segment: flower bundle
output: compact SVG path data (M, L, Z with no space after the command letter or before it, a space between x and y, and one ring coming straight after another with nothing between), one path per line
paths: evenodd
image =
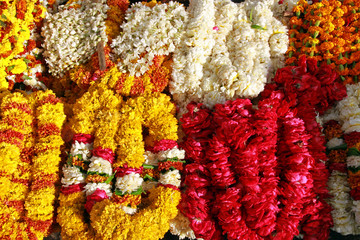
M186 105L192 101L201 102L211 108L217 103L223 103L227 100L234 99L238 97L256 97L264 88L265 84L278 67L282 67L282 60L288 44L287 27L274 17L272 11L274 2L269 1L263 2L249 0L242 3L236 4L230 1L207 1L192 1L188 9L190 14L181 45L175 50L172 77L173 81L170 82L170 91L180 108L180 116L186 111Z
M45 60L49 68L49 73L55 76L62 76L66 70L69 70L75 66L88 61L91 56L95 51L97 45L100 41L107 42L107 36L105 31L106 25L105 26L106 13L108 6L104 0L98 2L88 1L81 1L81 5L72 2L60 8L60 11L49 15L42 29L42 35L44 38L44 54Z
M167 4L155 4L151 7L141 3L136 3L129 8L125 16L126 21L121 26L123 31L117 38L113 39L111 46L112 47L116 58L120 59L118 65L121 71L125 71L129 72L131 76L139 76L145 73L148 69L156 55L170 55L180 43L187 19L187 13L183 5L172 1Z
M304 54L321 62L325 62L338 73L342 81L346 83L353 83L358 81L359 69L359 25L360 3L356 1L325 0L311 4L304 0L301 0L294 9L295 16L290 20L291 28L289 32L290 38L290 46L287 52L288 56L286 63L290 65L294 63L298 57Z
M328 163L328 167L331 174L328 181L329 194L332 196L328 201L332 208L333 209L331 213L333 218L334 224L333 229L338 232L344 235L351 234L355 234L354 229L355 224L353 214L351 214L352 202L350 195L350 188L347 179L348 177L346 163L346 154L347 146L343 138L343 132L340 124L338 121L338 114L334 115L332 111L330 114L325 115L324 118L327 121L324 125L324 132L327 142L326 146L329 160Z
M33 66L30 64L35 64L32 57L20 55L33 47L34 43L31 41L24 45L24 42L30 39L31 31L35 28L35 24L39 23L45 17L45 9L38 0L26 0L10 1L6 0L0 2L0 12L1 16L0 21L1 26L0 33L1 50L0 51L0 73L1 89L6 89L10 86L5 79L10 77L8 76L21 74L27 71L27 68Z
M63 112L63 106L51 91L39 92L26 97L19 93L12 94L8 93L2 93L2 107L1 137L2 152L1 178L0 183L1 189L0 204L1 226L0 237L6 239L41 239L46 236L53 222L53 218L55 194L55 183L58 179L58 165L60 162L60 147L63 143L60 133L65 116Z
M177 214L177 205L180 200L180 194L179 190L184 151L177 148L177 121L174 116L175 106L170 102L170 98L164 94L147 91L144 95L124 101L113 89L112 81L104 77L101 81L91 85L88 91L82 97L78 99L73 108L74 116L71 121L72 129L75 133L67 164L63 167L62 189L58 219L62 230L62 238L68 239L150 239L162 237L169 230L169 220L174 218ZM147 129L148 135L143 136L143 126ZM90 223L86 221L86 216L90 216Z
M213 113L201 104L192 103L188 105L189 112L183 115L182 121L184 132L188 135L182 145L186 152L186 158L192 161L185 166L185 181L186 188L180 207L181 211L190 221L190 225L196 236L205 239L222 239L221 235L225 233L228 239L290 239L299 234L298 228L304 220L307 212L303 209L312 191L313 180L310 170L309 162L314 161L309 153L308 144L309 136L306 132L304 121L296 117L296 111L289 109L290 105L283 99L283 93L274 91L269 97L261 100L255 108L248 99L240 99L216 105Z
M355 226L354 232L359 235L360 231L360 226L359 221L360 215L359 206L360 202L359 193L360 188L359 187L359 165L359 136L358 132L359 126L358 122L359 116L359 84L355 84L353 85L347 85L347 91L348 97L339 102L336 107L339 112L339 117L342 124L342 129L344 132L344 139L347 146L347 155L346 162L348 173L348 180L351 191L350 190L350 195L352 198L352 204L353 206L351 211L355 217Z

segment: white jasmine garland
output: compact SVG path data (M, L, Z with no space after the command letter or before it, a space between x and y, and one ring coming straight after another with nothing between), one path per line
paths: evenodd
M186 33L180 46L174 53L172 77L173 81L170 82L170 91L179 106L181 115L189 102L196 101L204 103L207 107L211 108L216 104L240 97L256 97L264 88L265 83L272 78L277 68L283 66L282 61L288 45L287 27L274 17L271 8L273 1L246 1L237 5L229 0L200 0L191 2L189 8L190 13Z
M355 229L355 233L353 234L357 235L360 234L360 201L353 201L353 210L355 217L355 224L356 222Z
M110 176L113 173L111 163L108 161L100 157L93 156L90 160L91 162L89 165L88 172L104 173Z
M329 192L332 196L328 201L330 205L331 205L333 209L331 213L333 218L334 223L333 230L340 233L344 235L350 234L354 234L354 228L355 224L354 219L350 211L353 205L351 197L349 193L350 192L350 188L347 181L348 174L333 170L328 180L328 184Z
M96 46L100 41L107 42L107 37L105 31L105 26L106 12L108 8L105 0L101 0L98 2L87 0L82 2L80 9L66 9L67 6L60 8L59 12L52 14L48 14L48 17L42 29L42 35L44 38L44 42L43 46L45 50L44 55L50 73L55 76L61 76L65 71L69 70L75 66L87 62L96 49Z
M78 167L65 165L62 170L63 170L63 176L61 180L61 182L64 187L68 187L72 185L75 185L81 183L85 183L85 174L81 172L79 168Z
M117 177L116 180L115 187L121 191L123 193L131 194L132 192L138 190L141 186L143 182L143 178L141 177L139 173L132 172L132 173L126 175L122 177Z
M73 143L70 151L70 155L74 156L79 155L81 155L83 160L84 161L88 161L91 156L91 151L93 148L93 143L88 143L86 144L81 142L75 141L74 145Z
M153 60L156 55L167 55L173 52L180 42L187 19L187 13L183 5L172 1L167 4L157 4L153 7L149 7L139 3L134 4L128 9L125 17L126 21L121 25L122 33L112 41L112 47L116 57L121 59L118 65L120 70L127 71L132 75L139 76L147 71Z
M184 159L185 157L185 151L176 147L173 148L165 151L162 151L158 153L157 152L157 157L158 161L162 161L167 159L178 158L180 160Z
M171 234L179 236L180 239L188 238L192 239L196 239L196 237L193 231L190 227L190 222L187 217L185 217L180 211L177 216L174 219L170 220L170 230Z
M162 184L166 185L168 184L173 185L177 187L180 187L181 181L181 176L179 170L170 170L165 173L161 173L160 176L159 182Z
M84 187L84 191L86 194L87 197L96 191L96 189L103 190L105 191L108 197L111 197L112 195L111 189L111 185L106 183L87 183Z

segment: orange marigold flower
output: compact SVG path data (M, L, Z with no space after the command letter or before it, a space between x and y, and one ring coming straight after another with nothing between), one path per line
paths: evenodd
M291 18L289 24L290 22L291 26L294 25L301 26L303 22L302 19L295 17L293 17Z
M88 175L86 179L87 184L88 183L90 182L97 183L101 183L106 181L108 177L102 176L95 174L90 174L92 175Z

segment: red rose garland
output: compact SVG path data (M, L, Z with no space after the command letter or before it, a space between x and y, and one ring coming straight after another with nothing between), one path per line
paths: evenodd
M213 112L200 104L192 103L188 105L189 112L183 115L182 126L186 136L182 146L186 151L186 157L191 163L185 166L185 177L184 184L186 188L180 208L183 214L188 217L196 236L205 239L222 239L221 234L226 234L228 239L291 239L301 231L304 235L304 239L327 239L332 221L330 213L331 209L324 199L328 196L326 185L329 174L324 163L326 159L324 141L320 126L316 120L316 111L323 112L334 102L343 98L346 94L345 88L336 81L336 74L326 66L318 67L316 61L300 58L299 65L280 69L274 79L276 83L267 86L257 107L253 107L249 99L240 99L216 105Z

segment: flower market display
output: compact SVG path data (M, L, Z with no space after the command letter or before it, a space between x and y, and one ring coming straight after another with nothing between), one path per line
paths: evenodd
M171 234L181 239L305 240L328 240L337 232L344 236L360 237L360 138L359 107L360 88L358 67L360 47L359 22L360 2L356 0L209 0L173 1L93 0L0 0L0 168L0 239L46 239L48 235L58 234L60 239L150 239L168 239Z

